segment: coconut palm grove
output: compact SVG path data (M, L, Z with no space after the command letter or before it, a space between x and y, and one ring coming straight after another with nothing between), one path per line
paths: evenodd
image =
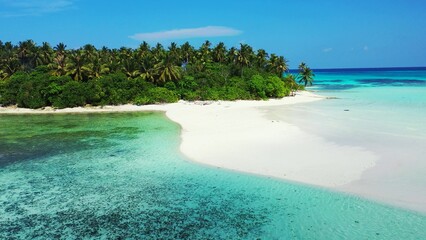
M0 42L0 104L4 106L14 105L27 108L38 108L49 106L60 108L83 106L116 105L130 103L139 105L157 103L175 102L181 99L190 101L199 100L223 100L279 98L290 95L293 91L304 87L297 84L297 80L305 86L313 82L313 71L304 63L299 64L299 74L295 76L289 73L288 62L284 57L268 53L262 49L255 50L247 44L240 44L239 48L232 47L228 49L222 42L212 47L211 41L205 41L198 49L187 42L179 46L175 42L166 48L159 43L152 47L144 41L137 49L123 47L119 49L111 49L104 47L97 49L94 45L88 44L78 49L68 49L66 44L62 43L53 46L46 42L38 46L33 40L26 40L15 45L10 42Z

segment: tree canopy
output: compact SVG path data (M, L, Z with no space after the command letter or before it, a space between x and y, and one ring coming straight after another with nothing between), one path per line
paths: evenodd
M180 99L189 100L213 100L260 99L274 98L286 96L298 88L294 78L284 78L283 74L288 72L287 60L282 56L267 53L264 49L255 50L247 44L241 44L238 48L232 47L228 49L222 42L212 47L211 41L206 41L197 49L187 42L180 46L173 42L167 48L160 44L152 46L145 42L135 49L123 47L118 49L100 48L87 44L77 49L68 49L66 44L60 43L52 47L47 41L38 46L31 39L14 45L10 42L0 42L0 104L34 108L51 106L59 108L90 105L122 104L126 103L143 104L162 102L174 102ZM307 83L311 82L308 77Z

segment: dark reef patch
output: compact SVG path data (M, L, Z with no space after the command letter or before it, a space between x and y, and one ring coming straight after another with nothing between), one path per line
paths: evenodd
M414 86L425 85L426 87L426 81L422 80L414 79L393 79L382 78L378 79L361 79L355 80L358 82L362 84L369 84L379 86Z

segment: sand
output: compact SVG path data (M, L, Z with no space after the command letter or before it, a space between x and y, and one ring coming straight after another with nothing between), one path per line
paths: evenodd
M376 157L373 153L356 147L338 145L302 131L298 128L287 123L269 117L267 107L321 100L321 98L304 91L293 98L286 98L282 100L273 100L265 102L247 101L214 103L202 106L189 104L167 110L166 114L171 119L182 125L182 138L181 151L192 160L213 166L250 173L263 175L325 187L337 187L359 179L365 170L375 165Z
M282 121L279 121L268 115L267 107L310 102L322 100L324 98L308 92L298 92L295 97L289 97L277 100L261 101L244 101L188 102L182 101L173 104L138 106L130 105L63 109L57 110L50 108L36 110L17 108L0 108L0 113L26 114L31 113L65 113L149 111L164 111L169 118L182 126L182 139L181 150L187 157L193 161L217 167L289 180L314 185L326 187L338 187L360 179L364 171L374 166L377 157L372 153L358 147L339 145L303 131L296 127Z

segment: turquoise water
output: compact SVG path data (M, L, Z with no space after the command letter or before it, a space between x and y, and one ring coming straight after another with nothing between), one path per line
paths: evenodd
M346 192L350 192L399 206L426 212L426 75L426 68L402 68L398 69L352 69L326 70L316 71L314 86L307 89L318 94L330 97L328 99L311 103L275 108L281 119L295 125L301 129L321 137L334 144L354 146L373 153L378 157L375 168L370 169L364 173L361 180L340 188Z
M426 215L378 204L355 197L276 180L206 167L189 162L179 153L180 127L159 113L123 113L115 114L0 116L0 239L87 239L91 238L108 239L313 239L422 239L426 234Z
M335 98L309 104L304 104L297 106L299 112L306 112L311 111L314 115L311 119L319 120L320 124L327 124L323 129L329 130L334 127L345 132L345 124L353 132L353 126L365 136L366 131L384 136L393 136L415 138L421 140L426 140L426 68L399 68L397 69L380 69L370 70L366 69L326 70L316 71L314 86L306 88L321 95ZM310 130L317 131L321 129L306 115L306 119L310 124L306 122L297 125L308 127L311 124Z

